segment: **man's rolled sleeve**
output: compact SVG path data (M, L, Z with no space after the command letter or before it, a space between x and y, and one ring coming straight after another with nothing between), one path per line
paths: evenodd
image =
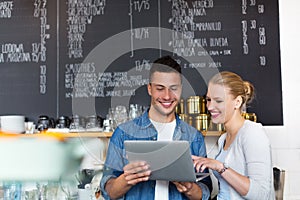
M209 200L210 198L210 191L208 187L208 186L203 183L199 182L200 183L197 183L200 187L202 191L202 200Z
M110 199L110 198L106 190L105 189L106 183L112 178L116 178L123 172L115 171L113 170L107 167L106 167L103 172L103 174L102 178L100 182L100 185L101 193L105 200L106 199ZM122 198L121 198L119 199L124 199Z

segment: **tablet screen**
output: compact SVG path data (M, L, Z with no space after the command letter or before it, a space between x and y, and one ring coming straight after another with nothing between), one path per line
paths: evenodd
M193 163L191 156L189 142L187 141L156 141L134 140L128 140L124 142L127 157L129 162L140 161L146 161L150 166L151 173L150 180L158 180L179 181L183 181L194 182L199 181L208 176L209 176L209 173L201 173L196 175Z

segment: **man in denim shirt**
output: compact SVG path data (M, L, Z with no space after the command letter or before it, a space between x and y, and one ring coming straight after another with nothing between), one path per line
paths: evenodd
M165 56L156 60L153 64L150 73L148 88L148 92L151 97L151 104L149 109L141 116L118 126L111 137L109 145L102 179L100 184L102 194L105 199L123 199L138 200L143 199L147 200L151 199L159 200L170 199L174 200L187 199L209 199L212 186L210 177L205 178L200 182L173 182L149 180L151 172L151 166L142 161L138 162L129 163L126 157L126 153L124 147L124 140L184 140L189 141L191 153L198 156L206 157L206 149L203 136L200 132L186 123L179 119L175 112L175 109L180 99L182 90L181 69L179 64L169 56Z

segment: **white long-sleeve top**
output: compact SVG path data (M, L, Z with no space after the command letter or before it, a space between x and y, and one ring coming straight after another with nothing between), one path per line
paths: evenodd
M275 198L273 179L273 171L271 155L271 146L268 138L263 127L260 123L256 123L248 120L245 120L244 124L238 132L235 139L229 148L227 156L225 158L225 163L227 163L229 167L242 175L249 177L250 181L250 187L248 192L246 196L242 196L238 193L233 188L229 186L229 193L230 199L238 200L241 199L249 199L256 200L260 199L267 200L274 200ZM218 143L219 149L219 153L223 147L227 132L219 138Z

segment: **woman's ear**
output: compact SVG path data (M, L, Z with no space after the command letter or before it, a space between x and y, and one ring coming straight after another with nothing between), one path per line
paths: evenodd
M236 97L235 102L235 109L239 109L242 105L243 101L241 96L240 95Z

